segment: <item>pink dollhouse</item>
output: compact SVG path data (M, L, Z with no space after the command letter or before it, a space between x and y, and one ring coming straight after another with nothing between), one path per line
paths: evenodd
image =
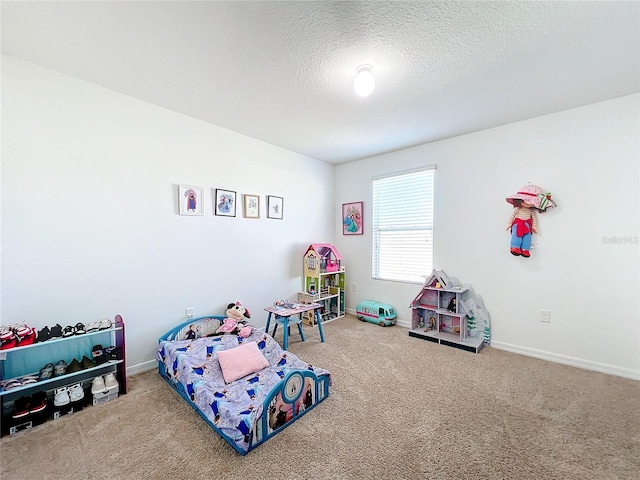
M318 277L319 273L335 272L339 271L342 258L335 246L324 243L316 243L309 246L304 256L304 275L307 277Z
M486 345L490 344L490 330L489 313L485 310L481 296L475 294L470 285L462 285L455 277L449 277L442 271L433 270L432 274L427 278L421 290L411 303L412 313L410 336L419 338L477 353Z

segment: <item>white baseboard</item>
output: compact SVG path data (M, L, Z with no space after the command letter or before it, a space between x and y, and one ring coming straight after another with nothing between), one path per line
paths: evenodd
M640 371L615 366L554 353L515 345L502 342L492 341L490 346L497 349L567 365L636 380L640 380ZM156 369L158 364L156 360L151 360L139 364L127 367L127 376L130 376ZM409 321L397 320L396 325L400 327L410 328ZM350 309L346 309L346 314L356 315L355 310Z
M126 370L127 377L138 374L153 370L158 368L158 364L157 360L152 360L135 365L127 367Z
M562 364L627 378L635 380L640 380L640 371L625 368L601 363L540 350L495 341L491 340L491 347L497 349L524 355Z
M523 355L537 358L553 362L590 370L636 380L640 380L640 371L582 359L530 348L496 341L491 341L491 347ZM396 324L397 326L409 329L411 326L409 321L397 319ZM356 316L356 312L352 309L346 309L346 313Z

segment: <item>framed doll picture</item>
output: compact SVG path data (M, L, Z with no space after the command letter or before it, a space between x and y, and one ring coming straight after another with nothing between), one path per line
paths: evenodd
M342 215L343 235L363 235L363 202L354 202L342 204Z
M185 185L179 185L178 189L179 215L196 216L201 216L204 212L204 205L203 188L195 186Z
M236 217L236 192L222 189L215 189L215 207L214 209L215 215L222 216Z

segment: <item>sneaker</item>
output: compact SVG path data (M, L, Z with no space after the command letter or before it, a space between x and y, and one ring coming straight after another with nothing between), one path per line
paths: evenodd
M22 383L17 379L12 379L4 381L3 381L0 385L3 391L8 391L22 386Z
M117 388L118 388L119 385L114 373L112 372L113 373L109 373L104 376L104 381L105 389L107 390L111 390Z
M30 327L26 327L26 334L24 329L20 329L21 334L18 334L19 339L17 345L18 346L24 346L34 344L36 340L36 332L35 328Z
M89 333L94 332L99 330L99 322L91 322L87 324L86 328L86 332Z
M21 386L24 386L36 383L38 382L38 376L36 375L29 375L21 377L16 381L20 382Z
M70 403L69 393L67 387L63 387L55 390L54 401L54 405L57 407L64 406Z
M10 349L16 346L19 340L19 338L13 330L7 327L3 326L0 331L0 350Z
M92 351L92 355L93 359L97 365L103 364L107 362L108 361L103 349L102 345L98 344L93 347Z
M79 335L87 333L86 332L86 330L84 324L80 323L77 323L74 328L75 330L75 335Z
M31 397L27 396L23 396L15 400L13 408L12 418L15 419L26 417L29 413L30 409Z
M51 334L50 330L48 326L45 326L44 328L39 331L36 340L37 343L46 341L50 339L51 338Z
M53 374L54 376L58 376L65 375L67 372L67 367L68 369L67 363L63 360L59 360L53 368Z
M88 356L83 356L81 362L80 362L82 369L86 369L95 367L96 365L96 363L92 360L87 357Z
M92 382L91 393L94 395L98 393L102 393L106 391L106 388L104 380L102 376L99 376L94 378Z
M70 402L77 402L83 399L84 397L84 391L81 383L80 383L72 385L69 389L68 388L69 394Z
M51 328L50 332L51 338L61 338L63 333L62 327L58 324L55 325L55 326Z
M80 371L83 369L82 366L78 360L74 358L67 368L67 374L75 373Z
M113 324L113 323L110 319L106 318L99 322L99 330L103 330L112 328Z
M106 355L109 360L120 360L122 357L122 350L120 347L116 346L111 346L104 349Z
M3 342L3 343L13 339L15 337L15 333L8 327L7 326L4 326L0 327L0 341Z
M75 333L75 327L70 326L66 326L62 332L62 336L63 338L67 338L74 335Z
M48 363L43 367L39 370L38 381L47 380L53 377L54 367L52 363Z
M31 414L40 412L46 409L47 405L47 399L45 391L41 391L34 394L31 399L29 410Z

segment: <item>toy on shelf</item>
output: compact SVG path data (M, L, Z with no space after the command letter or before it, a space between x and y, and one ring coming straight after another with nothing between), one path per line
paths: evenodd
M538 225L537 212L543 213L548 209L556 206L555 201L551 199L551 193L545 192L540 186L528 184L521 187L517 193L506 198L506 201L514 206L513 210L509 218L507 230L511 232L510 253L515 256L521 256L529 259L532 240L532 235L538 231Z
M447 276L443 271L433 270L432 274L427 278L420 292L411 303L412 313L411 328L409 335L415 337L477 353L486 345L490 344L490 329L489 314L485 309L481 297L475 294L471 286L461 284L456 278Z

